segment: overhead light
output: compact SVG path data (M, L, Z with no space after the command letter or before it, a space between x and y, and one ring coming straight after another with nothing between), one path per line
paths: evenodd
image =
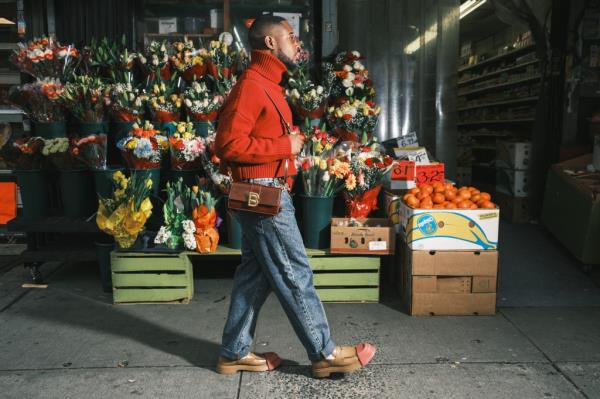
M463 18L484 4L488 0L468 0L459 6L459 19Z
M8 19L1 17L0 18L0 25L15 25L15 22L13 22Z

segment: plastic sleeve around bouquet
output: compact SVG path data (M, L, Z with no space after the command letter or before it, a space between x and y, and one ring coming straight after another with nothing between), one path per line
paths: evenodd
M344 191L346 207L346 216L353 218L367 218L372 211L377 209L377 202L379 193L381 189L381 185L378 185L362 193L351 196L346 192Z
M205 205L201 205L193 210L192 216L196 230L194 236L196 240L197 246L196 250L201 253L211 253L216 251L219 240L219 234L215 227L217 220L217 215L214 207L209 210Z
M195 122L210 122L215 121L218 115L218 111L214 111L207 113L195 113L188 110L188 112L187 113L191 120Z
M138 120L138 119L142 119L140 114L125 110L121 109L123 110L114 111L113 116L116 122L134 122Z
M107 138L107 134L100 134L96 135L92 135L79 139L76 143L75 156L88 166L93 169L100 170L106 169Z
M180 121L180 116L181 118L180 112L171 112L159 110L154 111L154 118L155 122L175 122Z
M204 64L196 64L185 70L181 72L181 76L182 76L184 80L188 81L199 80L206 74L207 67L206 63L202 63Z
M135 211L132 199L125 203L121 204L115 211L109 214L105 206L100 202L96 218L96 222L100 230L114 237L116 241L121 248L129 248L134 244L136 239L152 212L152 205L148 197L142 201L139 211Z

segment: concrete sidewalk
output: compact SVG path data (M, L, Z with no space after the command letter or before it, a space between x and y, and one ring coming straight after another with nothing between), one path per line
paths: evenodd
M343 378L316 380L310 378L309 361L276 299L271 295L260 314L255 340L255 351L277 351L285 360L284 365L272 373L221 376L214 372L221 332L229 303L230 279L196 279L196 295L190 305L112 305L110 295L101 292L98 274L91 265L45 265L43 272L50 275L48 289L23 289L19 286L26 278L26 272L19 266L0 277L0 398L119 398L123 397L172 398L251 398L262 397L305 398L320 397L381 398L600 398L600 290L554 242L535 226L503 227L503 254L499 313L494 316L464 317L411 317L402 312L395 297L378 304L325 304L335 341L342 344L370 341L380 348L371 366Z

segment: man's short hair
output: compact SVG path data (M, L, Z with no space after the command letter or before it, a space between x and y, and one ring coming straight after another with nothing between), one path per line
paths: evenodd
M259 17L254 21L249 30L248 35L249 43L252 49L262 50L267 49L264 39L268 34L270 30L274 25L278 25L287 20L282 17L265 14Z

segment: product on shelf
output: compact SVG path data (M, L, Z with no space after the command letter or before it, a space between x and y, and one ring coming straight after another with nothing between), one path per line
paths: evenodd
M458 188L451 183L434 182L433 184L426 184L411 189L402 197L405 204L412 208L425 209L493 209L497 208L496 204L491 201L491 196L488 192L483 192L474 187L469 187L465 186Z

